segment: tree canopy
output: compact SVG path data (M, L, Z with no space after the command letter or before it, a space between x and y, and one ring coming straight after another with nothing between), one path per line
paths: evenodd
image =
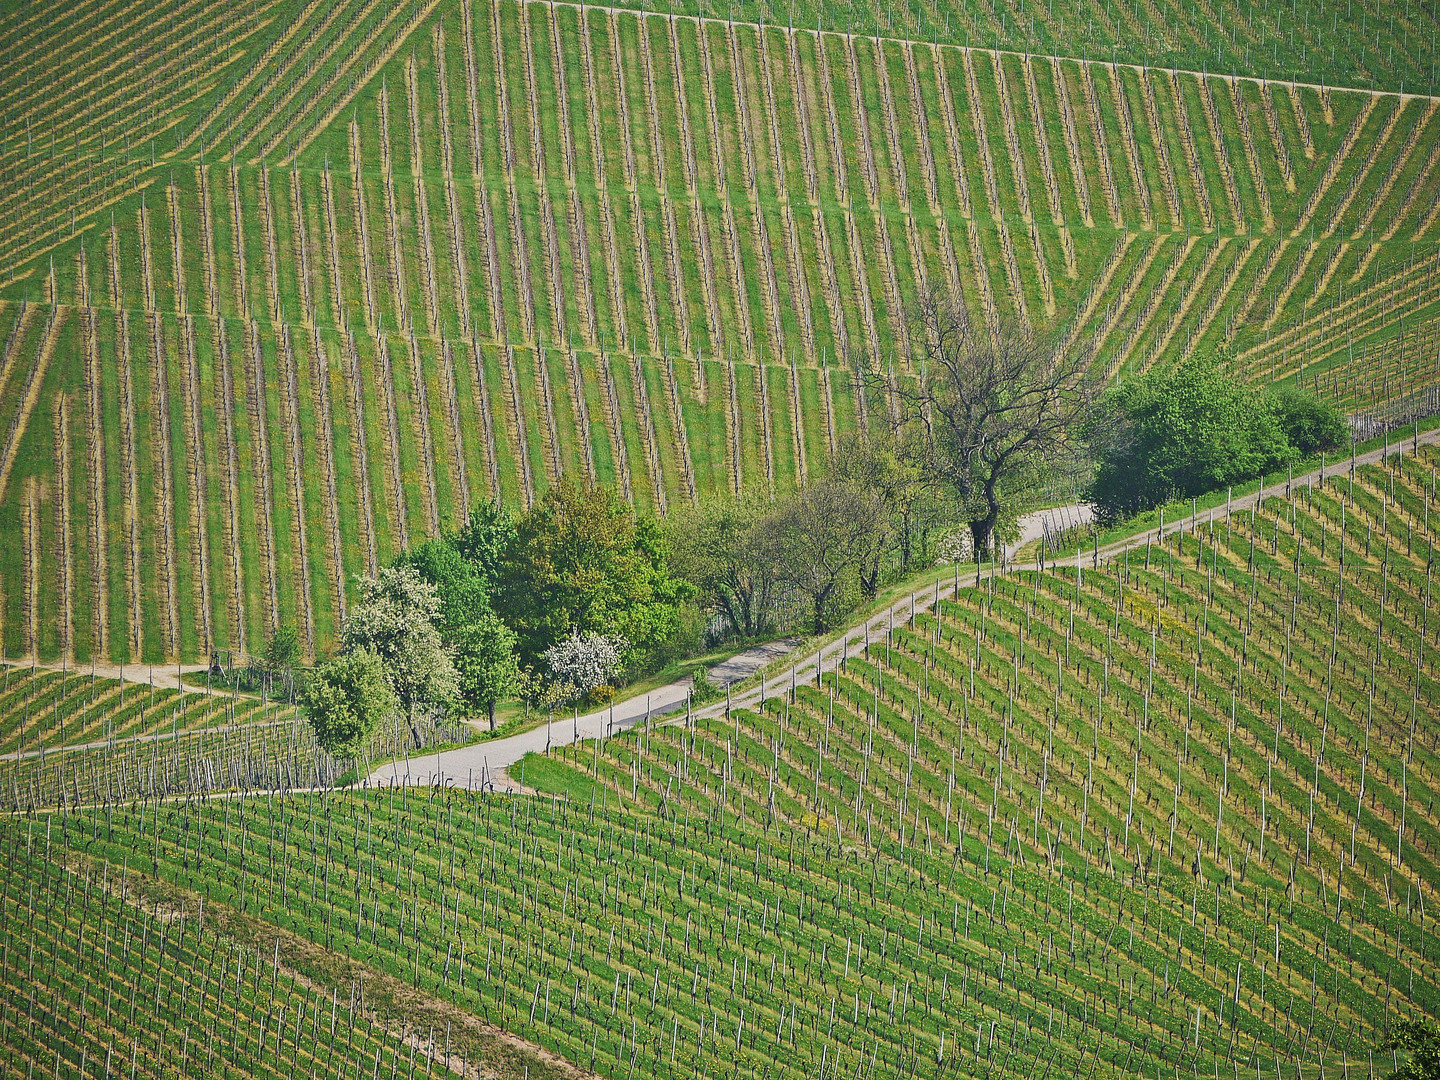
M924 441L911 426L902 429L847 435L838 443L829 475L835 480L851 482L878 498L878 510L873 523L875 543L869 547L859 571L860 586L865 596L873 599L886 575L905 576L916 561L929 558L931 533L954 520L954 500L946 497L941 486L925 473Z
M350 650L320 664L305 680L300 691L299 700L321 746L334 756L352 756L361 752L367 740L382 719L394 713L398 703L390 687L384 662L374 650L362 647Z
M1298 460L1303 454L1344 444L1345 422L1332 407L1292 392L1268 393L1237 382L1212 358L1197 356L1170 370L1154 371L1125 383L1106 394L1089 432L1098 467L1089 494L1102 520L1115 521L1177 498L1189 498L1251 480Z
M376 577L362 579L360 601L351 608L341 636L344 651L367 650L374 652L383 663L386 678L397 700L412 721L417 705L450 706L457 694L455 670L440 633L441 601L438 589L409 565L382 568Z
M504 562L494 602L497 612L516 633L521 661L535 667L546 650L574 632L620 635L629 643L625 658L626 667L641 665L656 657L682 629L682 605L695 593L692 585L670 571L665 535L653 520L641 517L611 489L559 481L516 524L516 536Z
M674 568L696 586L702 604L720 620L727 633L746 641L773 632L781 596L780 569L766 530L762 527L771 504L748 494L719 497L697 508L674 513L667 524L672 543Z
M438 624L446 636L450 636L489 610L490 582L480 564L465 555L453 536L443 535L431 539L398 556L392 566L411 568L426 582L433 586L439 601Z
M495 708L498 703L518 692L523 682L515 651L516 636L493 612L487 609L455 630L451 643L457 686L456 711L466 715L485 714L492 731L495 727Z
M1334 405L1291 387L1272 389L1268 395L1270 407L1290 443L1301 456L1309 456L1321 451L1335 450L1349 443L1350 428L1345 418Z
M1440 1080L1440 1029L1430 1020L1423 1018L1412 1018L1399 1021L1384 1045L1384 1049L1406 1052L1408 1059L1387 1076L1387 1080Z
M1026 326L1009 323L994 326L975 321L962 297L937 288L925 292L917 305L912 338L919 345L923 376L913 385L897 387L908 425L920 432L921 466L925 477L952 490L971 532L977 560L988 549L997 526L1037 485L1044 470L1070 454L1091 404L1092 392L1086 378L1089 353L1042 337Z
M883 542L884 502L879 494L850 480L824 479L807 485L766 519L766 527L782 581L807 605L810 627L814 633L824 633L847 608L847 590L860 587L862 570L871 565L875 546Z
M474 507L465 526L448 537L449 542L480 578L488 595L494 595L504 569L504 564L516 540L515 522L509 512L498 501Z

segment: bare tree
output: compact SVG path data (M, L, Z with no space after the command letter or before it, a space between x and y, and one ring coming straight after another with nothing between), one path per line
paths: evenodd
M889 573L907 574L916 558L925 559L929 554L929 539L932 531L955 520L947 494L924 471L924 441L908 430L893 431L888 428L867 434L849 433L840 440L831 465L830 477L850 481L878 495L885 512L876 524L875 540L866 563L860 570L860 585L866 598L875 598L882 580Z
M915 308L913 339L922 361L923 378L896 388L904 413L903 420L921 431L922 469L929 478L950 487L960 499L960 517L969 525L977 560L987 551L1007 505L1035 487L1045 469L1062 461L1071 451L1094 396L1088 377L1089 353L1039 336L1027 327L1005 322L995 330L974 320L962 298L934 288L924 294Z
M874 546L883 543L885 508L880 495L853 481L826 478L805 486L764 520L770 543L783 583L807 604L813 632L818 634L828 630L832 615L843 609L846 590L857 586L862 569L872 562Z
M721 617L735 636L746 640L772 633L778 620L781 595L780 568L775 556L772 532L764 523L772 505L762 497L749 493L743 495L722 497L691 510L679 510L668 519L672 561L677 571L697 586L702 604Z

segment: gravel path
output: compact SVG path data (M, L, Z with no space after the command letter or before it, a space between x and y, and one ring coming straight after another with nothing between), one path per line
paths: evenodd
M370 775L369 784L439 784L476 789L519 790L505 771L528 754L589 739L605 738L659 717L684 710L690 696L689 678L582 716L556 717L553 722L510 737L398 760L381 767ZM710 678L723 687L736 683L792 651L797 641L776 641L746 650L710 669Z
M204 674L209 664L163 664L159 666L142 663L124 665L99 661L82 663L36 662L30 659L4 661L17 670L66 672L70 675L122 680L132 683L166 689L180 689L180 671L187 675ZM207 693L205 686L188 683L184 687L188 693ZM226 692L215 688L214 693L218 694Z

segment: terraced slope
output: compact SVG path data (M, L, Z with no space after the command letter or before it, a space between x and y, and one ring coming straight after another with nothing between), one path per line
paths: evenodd
M464 1075L461 1054L451 1054L443 1036L412 1029L351 993L348 999L282 965L262 944L217 931L213 908L207 921L203 903L181 908L151 902L122 869L65 866L64 836L45 837L12 822L4 826L5 858L0 874L0 944L4 977L0 982L0 1068L6 1076L32 1075L38 1065L51 1076L71 1078L110 1073L155 1078L198 1074L255 1077L351 1077L364 1071L424 1069L431 1075Z
M275 709L263 706L258 698L214 695L143 686L117 679L92 678L89 672L29 670L4 667L0 675L0 756L27 755L46 749L86 745L235 726L264 717L267 723ZM293 720L290 710L284 709L275 722Z
M6 32L0 72L0 175L7 181L0 202L0 276L74 232L76 224L162 172L172 158L214 157L242 144L264 157L290 153L342 114L377 70L427 35L433 15L455 7L435 0L399 6L368 0L269 0L248 6L178 2L165 9L101 0L65 5L46 0L6 0L0 11ZM1436 13L1423 5L1407 4L1403 11L1366 0L1340 11L1320 0L1270 8L1226 3L1113 5L1092 0L1060 0L1041 11L1014 0L996 5L837 8L746 4L725 8L697 0L674 9L687 14L1032 53L1236 73L1281 81L1434 93Z
M95 860L143 857L160 879L271 921L449 999L604 1075L855 1075L896 1076L1236 1074L1334 1075L1360 1066L1395 1017L1436 1010L1434 893L1437 883L1434 608L1431 595L1436 454L1430 449L1202 523L1116 558L992 577L877 637L816 683L775 692L761 708L645 730L527 762L526 784L556 796L503 798L449 790L368 792L99 808L67 817L69 848Z
M72 806L116 799L139 799L183 793L329 786L357 766L350 758L336 759L321 749L298 710L284 701L188 686L184 691L132 681L146 674L130 671L126 681L71 669L35 670L0 665L0 800L13 812L54 805ZM377 731L365 751L365 761L386 760L466 738L467 730L442 719Z
M688 17L499 0L483 4L302 8L224 103L168 130L153 168L134 175L110 203L77 200L75 226L41 256L24 247L0 308L0 654L157 660L255 648L277 624L295 625L312 651L332 641L355 577L491 497L524 506L563 472L597 479L657 513L731 489L781 490L822 469L838 438L891 412L856 374L865 367L916 377L904 312L927 281L953 286L990 320L1025 319L1095 353L1096 372L1124 373L1227 347L1239 376L1372 386L1350 369L1354 348L1384 350L1437 308L1440 108L1432 100Z

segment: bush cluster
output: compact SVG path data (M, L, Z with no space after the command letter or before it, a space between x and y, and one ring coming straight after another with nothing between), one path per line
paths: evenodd
M1252 480L1314 454L1348 445L1350 429L1343 415L1333 406L1292 389L1258 389L1236 382L1213 360L1195 357L1172 369L1152 372L1115 388L1102 397L1087 429L1097 466L1088 495L1103 523L1117 521L1173 500L1189 498Z

